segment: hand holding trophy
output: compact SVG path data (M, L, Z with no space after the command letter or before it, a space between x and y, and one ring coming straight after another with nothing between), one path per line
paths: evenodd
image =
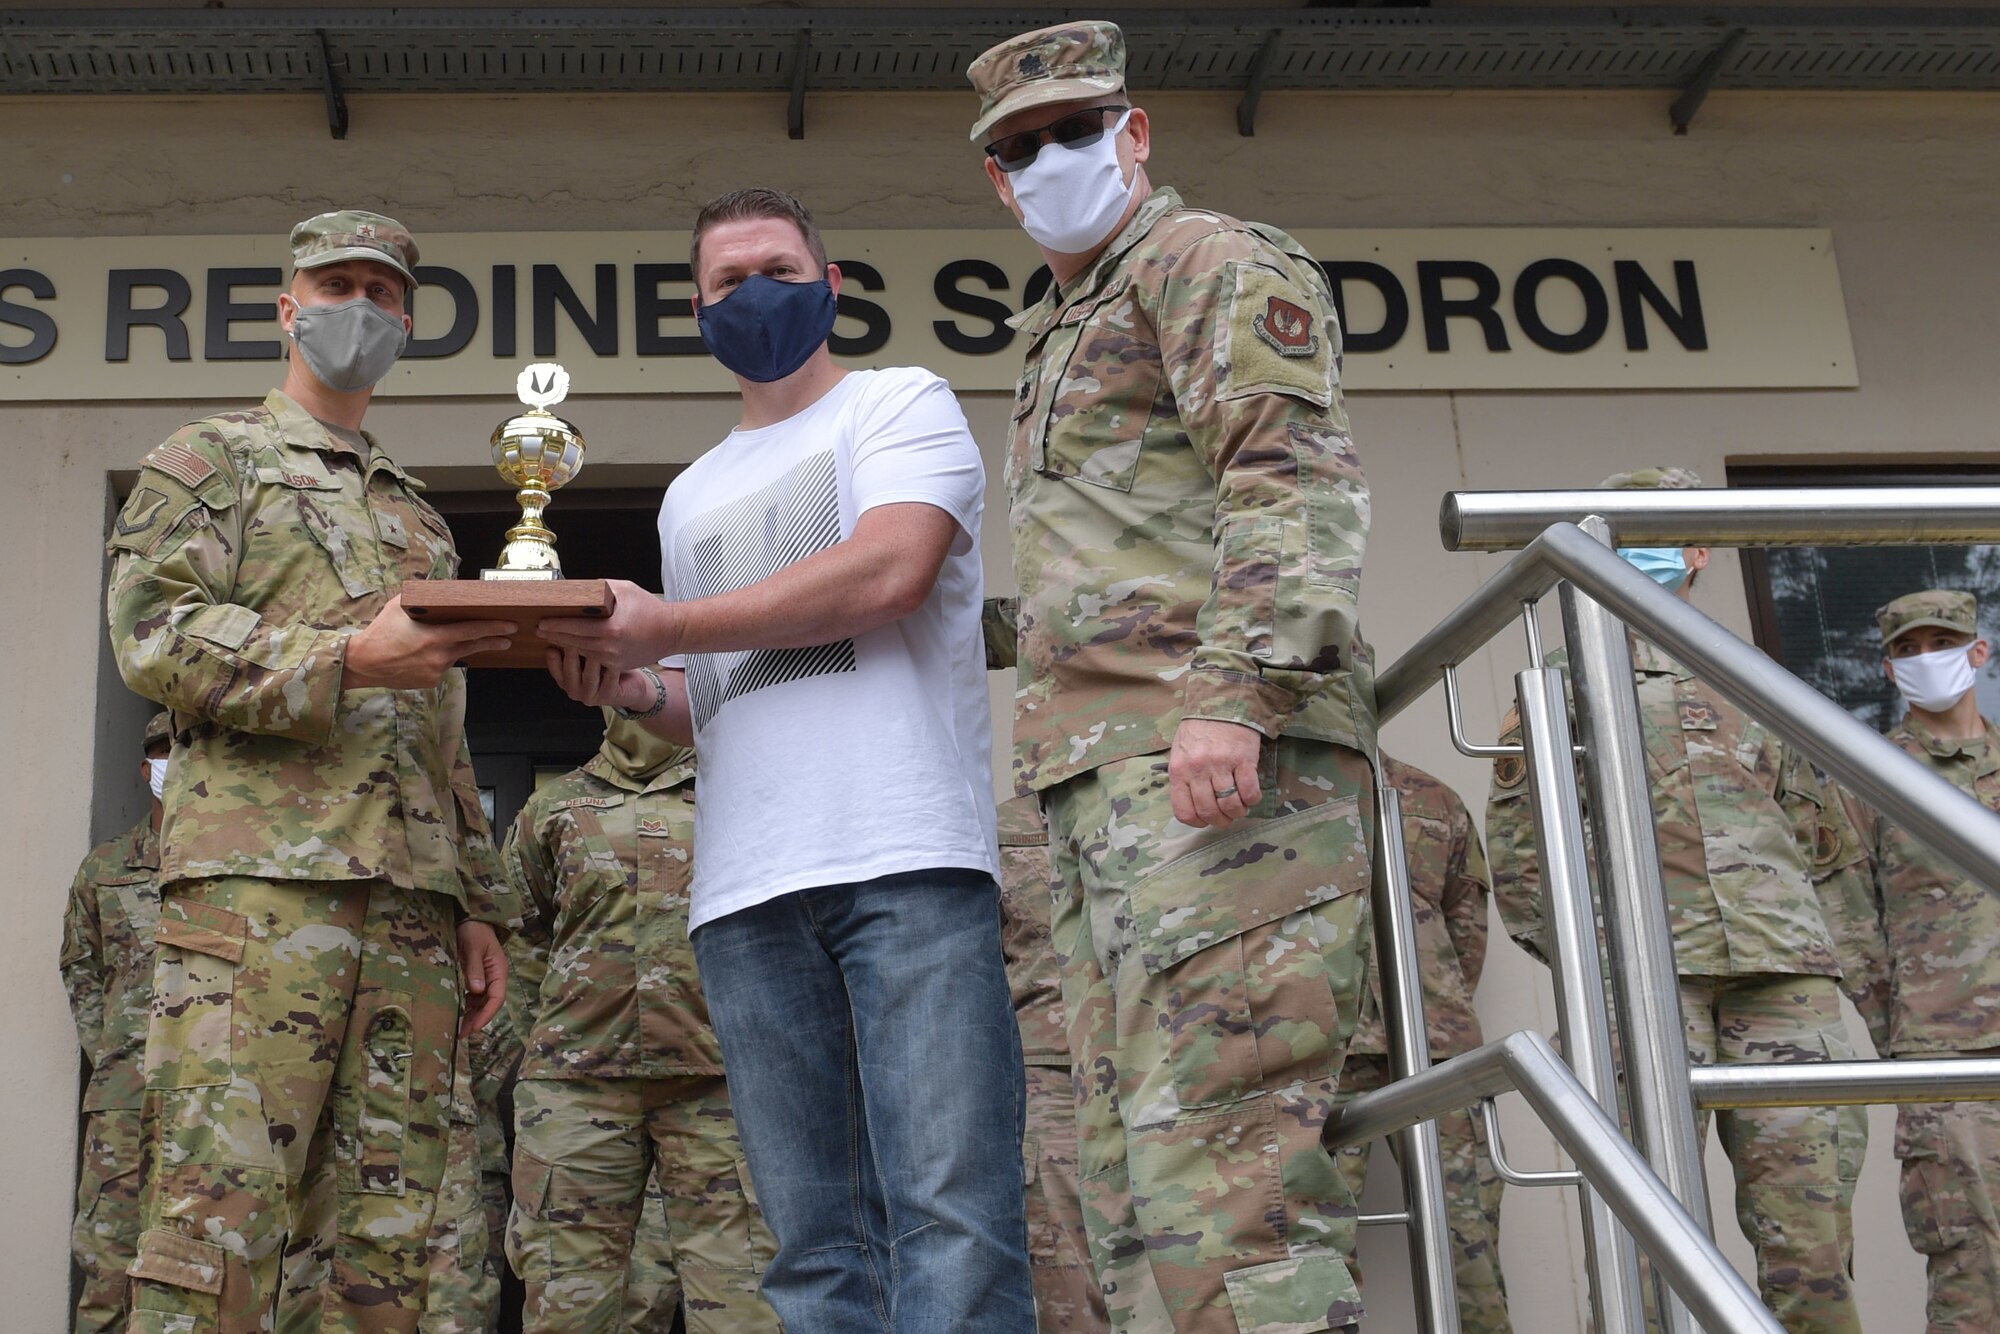
M564 580L555 547L556 537L542 519L553 493L574 478L583 464L584 440L575 425L549 411L568 395L569 375L561 365L538 362L525 368L517 379L517 396L528 409L497 426L490 440L495 468L516 490L522 510L521 522L508 530L497 566L483 570L481 580L415 581L403 586L402 605L414 619L435 623L475 619L511 620L520 626L509 649L468 658L468 666L543 668L548 647L534 632L543 617L606 617L615 604L605 580Z

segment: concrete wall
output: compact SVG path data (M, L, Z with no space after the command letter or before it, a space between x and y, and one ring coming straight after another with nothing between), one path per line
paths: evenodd
M1156 121L1155 176L1202 202L1286 226L1587 225L1813 225L1833 228L1862 373L1858 392L1362 394L1350 406L1375 493L1377 523L1364 602L1371 638L1390 659L1496 567L1494 558L1446 556L1434 537L1437 496L1446 489L1584 485L1628 464L1680 461L1720 483L1729 460L1989 456L2000 405L1990 313L2000 305L2000 99L1981 96L1752 96L1715 95L1689 137L1668 134L1664 97L1629 95L1267 95L1254 140L1235 136L1232 99L1196 94L1147 99ZM927 94L810 98L806 141L787 141L780 97L355 98L352 137L331 143L318 97L229 100L16 100L0 103L0 237L271 232L332 204L374 203L423 231L683 227L704 197L753 181L799 190L830 227L984 227L1003 223L962 135L968 100ZM14 1328L60 1328L73 1132L66 1096L75 1075L74 1039L54 969L63 889L83 851L137 806L128 746L145 709L106 688L100 587L109 477L208 403L189 401L0 407L0 527L11 573L0 595L14 650L0 659L0 715L10 764L0 771L0 809L16 872L0 886L10 1018L0 1039L0 1119L15 1146L0 1177L0 1278ZM1521 1330L1580 1328L1575 1211L1559 1192L1514 1192L1503 1249ZM616 484L623 467L691 458L732 423L726 400L580 400L573 407L592 444L591 484ZM1860 1287L1871 1329L1916 1328L1923 1280L1897 1219L1888 1116L1879 1115L1860 1206ZM505 388L489 400L382 402L369 418L410 464L453 486L491 479L478 457ZM1498 934L1479 1003L1489 1034L1551 1023L1546 977ZM1390 747L1482 801L1485 767L1454 755L1437 708L1415 711L1389 730ZM1373 1234L1365 1249L1377 1330L1410 1328L1399 1236ZM1491 734L1520 656L1510 636L1467 673L1473 728ZM1736 562L1725 556L1698 601L1727 624L1748 632ZM1515 1156L1529 1167L1552 1165L1550 1144L1512 1099L1503 1106ZM1006 420L999 396L977 395L966 406L988 456L997 459ZM1724 1168L1712 1191L1725 1240L1745 1267ZM1005 527L996 514L984 544L996 584L1008 580Z

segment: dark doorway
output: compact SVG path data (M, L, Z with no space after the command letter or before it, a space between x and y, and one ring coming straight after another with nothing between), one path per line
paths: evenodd
M565 697L544 672L501 669L469 672L467 731L477 777L497 842L503 840L525 801L542 780L564 774L596 753L602 734L601 716ZM656 523L661 490L652 487L623 490L564 490L550 512L565 573L570 578L628 578L657 594L661 586ZM427 493L426 498L448 519L463 563L462 576L470 578L499 555L506 529L519 521L519 509L510 492ZM503 1264L499 1334L517 1334L522 1328L523 1289L517 1277ZM511 1162L514 1124L503 1100L503 1119ZM685 1330L678 1313L672 1331Z

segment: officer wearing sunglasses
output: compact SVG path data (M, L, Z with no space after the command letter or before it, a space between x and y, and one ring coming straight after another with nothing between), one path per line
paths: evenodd
M1028 343L1006 469L1019 591L1015 778L1022 793L1039 793L1052 837L1054 924L1078 1094L1079 1164L1087 1226L1114 1327L1129 1334L1239 1334L1348 1328L1362 1312L1346 1260L1354 1248L1354 1203L1321 1139L1355 1017L1367 959L1374 686L1355 611L1370 510L1339 389L1340 337L1325 274L1286 233L1190 205L1149 181L1150 122L1126 97L1124 34L1111 22L1076 22L1017 36L984 53L967 70L981 104L971 135L999 198L1039 246L1056 282L1014 322Z

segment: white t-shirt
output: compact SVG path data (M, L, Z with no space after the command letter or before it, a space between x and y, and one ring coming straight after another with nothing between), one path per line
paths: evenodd
M920 869L975 868L997 875L989 709L981 627L982 574L978 545L986 472L962 412L945 380L919 368L852 371L812 406L771 427L734 431L672 482L659 513L664 588L669 599L692 600L740 589L853 535L860 514L878 505L921 501L948 512L961 529L931 594L915 613L854 639L808 648L689 655L667 663L685 670L699 760L690 928L787 893Z

